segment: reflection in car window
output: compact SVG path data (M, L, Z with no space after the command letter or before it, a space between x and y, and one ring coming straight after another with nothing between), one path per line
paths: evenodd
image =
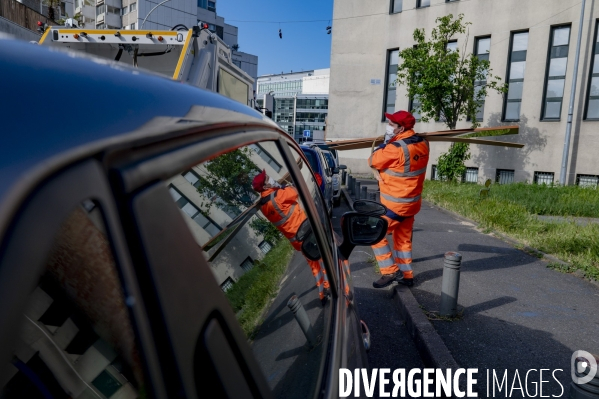
M300 226L309 227L303 205L280 152L275 142L263 142L232 150L183 172L166 182L168 188L182 215L211 266L214 276L230 303L242 328L251 344L254 355L276 397L285 398L303 398L313 396L318 380L323 354L324 315L328 308L327 295L328 281L321 261L309 261L301 252L301 242L297 233ZM308 336L303 332L288 304L296 296L306 313L312 330ZM298 156L297 164L311 176L309 169ZM209 230L213 227L204 221L208 221L221 230ZM311 191L318 190L312 182Z
M305 151L304 153L309 162L312 169L315 173L318 173L319 172L318 163L313 152L309 151Z
M107 239L100 209L91 201L85 201L81 206L74 210L64 222L57 234L44 271L37 286L30 294L8 374L0 376L0 398L135 398L144 397L143 379L140 358L116 268Z

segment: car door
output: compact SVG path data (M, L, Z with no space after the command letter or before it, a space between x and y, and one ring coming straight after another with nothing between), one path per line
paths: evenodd
M8 214L15 217L0 220L3 232L0 260L0 398L136 398L152 391L156 398L166 398L167 393L154 346L161 343L150 332L146 310L119 225L116 207L106 178L99 162L91 159L65 168L54 175L41 177L31 174L30 186L12 190L14 202L2 204L14 208Z
M333 338L337 278L331 251L331 236L319 222L323 202L315 203L312 198L320 195L314 180L298 179L298 169L309 170L304 157L289 157L287 145L278 131L232 133L228 126L227 135L217 129L180 148L151 156L145 162L130 154L135 163L110 172L118 176L123 219L130 228L126 230L140 274L148 275L155 285L154 302L157 314L164 324L164 333L172 342L172 357L179 374L186 397L202 397L207 386L218 388L214 397L313 397L330 394L331 387L331 354L329 350ZM260 195L252 189L252 178L263 169L280 184L292 186L298 193L296 207L304 211L323 254L319 271L267 220L256 205ZM324 285L324 274L328 278L332 300L320 301L319 294ZM308 332L304 331L296 316L298 311L308 323Z

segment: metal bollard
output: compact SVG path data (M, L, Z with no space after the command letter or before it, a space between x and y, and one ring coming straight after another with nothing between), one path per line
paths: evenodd
M460 271L462 256L456 252L446 252L445 255L442 284L441 302L440 309L440 315L447 317L455 317L457 314L457 302L459 287Z
M375 194L375 201L379 203L381 202L380 199L380 191L377 191Z
M369 192L368 195L368 200L376 201L376 192Z
M360 199L367 199L368 197L368 187L366 186L362 187L361 186Z
M342 172L342 176L341 185L343 185L347 186L347 174L346 170L343 170Z
M349 175L348 175L348 181L347 188L349 193L352 193L353 187L353 180L354 182L353 176Z
M316 338L307 314L301 302L297 296L293 295L288 301L287 305L293 313L310 346L313 346L317 343Z
M353 192L355 199L359 199L360 197L361 183L358 181L356 181L354 185L354 192Z

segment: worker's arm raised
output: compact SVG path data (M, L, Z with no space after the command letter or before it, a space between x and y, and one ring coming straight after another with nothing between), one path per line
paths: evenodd
M386 169L392 166L397 163L404 163L404 156L402 151L401 151L393 145L387 143L387 145L377 150L372 154L368 160L369 166L375 169L380 170Z

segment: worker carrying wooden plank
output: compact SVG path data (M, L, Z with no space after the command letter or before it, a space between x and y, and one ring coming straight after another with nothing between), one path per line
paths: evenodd
M414 132L415 117L407 111L399 111L393 114L385 114L389 124L386 128L385 140L372 154L368 160L369 167L378 170L381 203L387 207L388 211L384 217L388 222L388 229L387 234L392 234L393 244L392 250L386 237L372 247L382 275L377 281L373 282L374 288L382 288L391 284L395 281L409 286L413 286L412 253L412 242L414 218L421 208L421 198L430 150L428 141Z

